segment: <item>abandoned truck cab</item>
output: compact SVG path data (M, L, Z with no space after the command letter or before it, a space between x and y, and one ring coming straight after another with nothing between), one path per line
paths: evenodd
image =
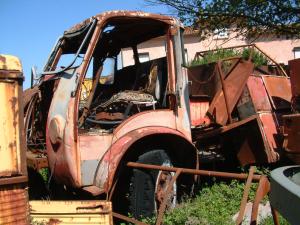
M120 180L125 178L130 186L130 198L142 198L141 190L151 188L134 187L143 183L140 179L148 179L152 181L151 197L154 203L148 208L144 208L143 202L137 203L132 199L131 207L137 210L135 215L140 215L146 210L151 213L159 204L160 199L153 195L158 192L157 185L165 186L168 179L157 181L160 173L146 174L141 178L142 171L136 169L132 171L126 171L126 161L134 161L162 165L173 165L184 167L195 168L197 164L197 156L196 151L191 141L191 134L189 112L189 105L186 70L182 67L183 61L183 51L181 37L183 29L178 21L170 17L139 12L112 11L97 15L73 27L65 33L58 41L50 55L38 84L42 97L39 101L40 115L36 121L30 121L31 102L28 104L26 129L32 131L26 134L29 142L34 142L38 139L45 138L50 172L56 182L70 187L83 189L95 195L103 193L110 194L117 181L124 185ZM144 62L139 61L137 44L162 36L165 40L165 50L163 57ZM125 48L132 48L134 64L122 68L120 61L120 51ZM44 134L42 129L33 136L32 132L33 123L40 123L40 127L46 130ZM175 201L180 188L175 185L173 189ZM166 176L173 176L169 172Z

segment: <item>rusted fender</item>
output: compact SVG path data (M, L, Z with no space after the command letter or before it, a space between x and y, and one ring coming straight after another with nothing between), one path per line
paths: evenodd
M198 160L196 152L196 148L194 146L181 132L165 127L154 126L152 127L146 127L131 131L123 136L111 146L109 150L105 154L101 160L98 167L96 172L94 181L94 185L98 187L106 192L108 192L112 186L115 174L122 159L125 153L129 150L131 146L139 140L152 135L162 135L167 134L172 135L176 138L180 139L180 141L185 142L189 148L193 149L194 153L195 161L195 165L191 165L191 167L196 168Z

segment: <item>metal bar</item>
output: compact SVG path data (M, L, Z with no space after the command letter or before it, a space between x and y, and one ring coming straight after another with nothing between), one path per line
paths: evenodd
M165 194L164 199L161 205L160 206L158 215L156 221L156 225L160 225L162 222L164 212L167 205L167 201L169 196L171 192L172 187L174 183L178 177L181 173L182 172L182 168L181 168L177 169L177 170L175 174L172 178L170 182L166 191L166 196Z
M244 48L249 47L254 45L252 44L247 44L245 45L240 45L228 47L224 47L226 48L222 47L221 49L227 49L240 48ZM216 51L220 49L213 49L211 50L207 50L198 52L195 54L200 54L203 53L201 54L213 51Z
M270 190L270 183L267 178L266 176L261 176L261 178L259 181L259 182L255 197L252 207L251 220L250 224L252 225L256 225L257 223L257 218L258 214L259 204L262 200L267 194Z
M276 209L271 205L271 211L273 219L274 225L280 225L279 220L278 213Z
M92 21L88 31L83 40L78 50L77 51L75 56L73 60L69 65L64 68L57 71L45 71L41 73L41 76L45 75L49 75L61 73L67 70L71 67L72 67L79 55L86 43L92 32L94 27L96 27L97 21L98 20L94 18L93 21Z
M164 171L175 172L179 169L182 169L182 173L189 174L199 175L206 176L220 177L225 178L229 178L241 180L244 180L248 178L248 174L244 173L239 173L221 172L205 170L190 169L186 168L172 167L161 166L155 165L138 163L134 162L128 162L126 166L136 168L151 169L162 170ZM259 181L262 176L260 175L253 175L253 180L255 181Z
M139 225L149 225L149 224L136 220L132 218L130 218L126 216L113 212L112 214L113 216L114 217L125 221Z
M285 71L280 64L279 64L270 56L266 53L260 48L255 44L250 44L246 45L242 45L227 47L221 49L233 49L240 48L253 47L255 48L263 54L278 67L284 76L288 77L288 76ZM196 52L195 57L195 58L199 58L199 56L202 56L203 58L203 53L212 52L212 51L216 51L219 49L212 49L214 50L209 50L198 52Z
M221 61L218 61L217 65L219 77L221 82L221 87L223 92L225 103L226 109L228 116L229 123L232 123L232 119L229 107L228 101L228 97L226 88L224 80L225 80L225 75L222 70L221 65Z
M236 221L236 224L240 225L241 223L242 225L245 210L247 202L250 189L252 183L252 179L255 171L255 167L251 166L250 169L249 174L245 187L243 195L241 202L240 209L238 217Z
M284 76L288 77L288 76L285 71L280 64L279 64L271 57L260 48L255 44L253 44L254 47L262 53L268 58L280 69Z
M25 183L28 181L27 176L15 176L17 177L1 178L0 179L0 186L3 185L8 185L12 184Z

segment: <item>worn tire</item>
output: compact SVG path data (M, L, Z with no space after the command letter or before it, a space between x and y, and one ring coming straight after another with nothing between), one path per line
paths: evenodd
M155 192L158 184L158 176L160 177L161 172L157 170L141 169L133 169L131 178L130 183L129 197L130 207L130 212L133 217L137 218L146 217L150 217L154 215L158 209ZM147 164L151 164L168 166L172 166L171 160L166 151L164 150L158 149L149 151L139 156L137 162ZM176 201L176 184L175 182L173 189L175 189L175 198L172 202ZM169 173L170 177L174 175L174 173Z

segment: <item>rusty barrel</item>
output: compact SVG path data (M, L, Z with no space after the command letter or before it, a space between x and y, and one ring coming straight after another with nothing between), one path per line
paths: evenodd
M17 57L8 55L0 55L0 133L0 188L0 224L29 224L29 213L27 187L27 176L26 159L23 116L22 95L22 88L23 78L22 67L20 61Z

